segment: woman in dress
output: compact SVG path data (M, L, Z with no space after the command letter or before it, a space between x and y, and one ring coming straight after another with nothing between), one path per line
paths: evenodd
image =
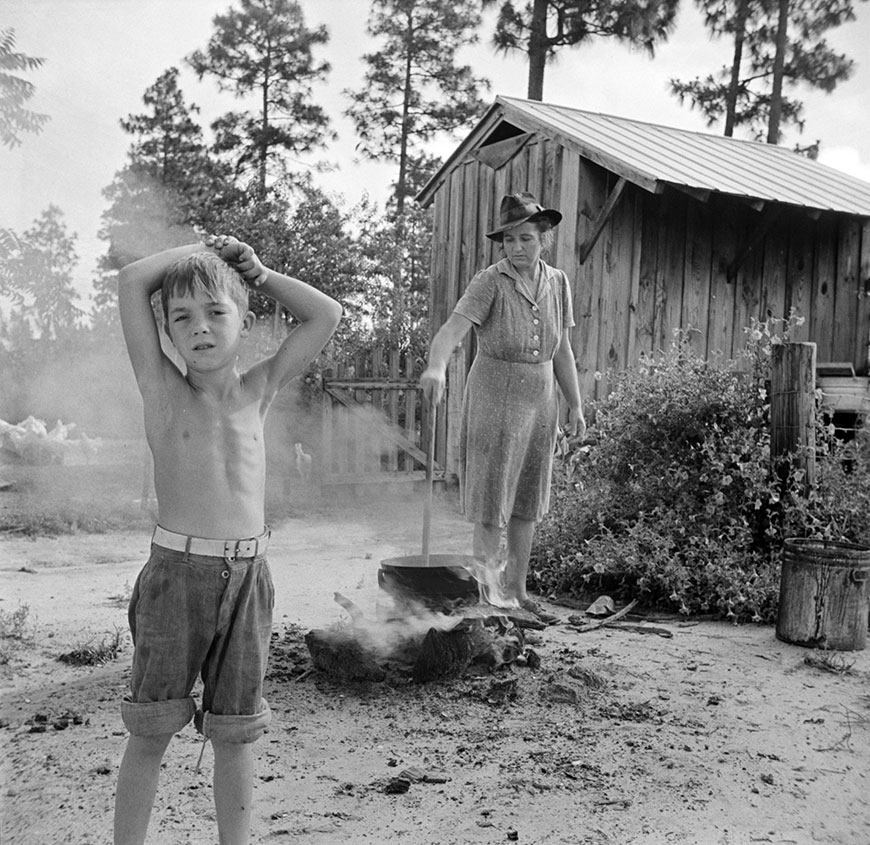
M499 226L486 237L503 245L504 258L476 274L432 343L428 364L420 382L426 399L437 404L444 393L448 358L473 325L479 347L465 387L460 442L459 468L461 504L466 518L474 524L474 555L485 561L490 572L503 567L499 600L523 607L547 623L557 619L527 595L526 581L535 527L548 510L552 461L558 425L557 383L567 401L567 432L583 436L585 425L569 330L574 325L570 286L565 273L543 262L542 255L552 244L554 227L563 217L558 211L542 207L533 195L524 192L504 196L500 207ZM498 560L501 537L506 528L506 555L505 561Z

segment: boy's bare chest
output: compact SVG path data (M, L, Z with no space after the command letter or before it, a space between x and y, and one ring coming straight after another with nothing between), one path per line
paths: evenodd
M236 400L221 403L192 395L155 415L148 426L152 444L164 453L178 452L180 459L194 454L216 450L233 452L261 448L263 435L262 419L256 403Z

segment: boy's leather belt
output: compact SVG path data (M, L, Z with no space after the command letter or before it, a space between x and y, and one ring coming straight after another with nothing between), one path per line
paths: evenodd
M155 528L152 538L152 543L168 549L204 556L221 557L227 560L234 560L238 558L253 558L266 552L270 536L269 529L257 537L242 539L213 539L201 538L175 533L162 528L158 524Z

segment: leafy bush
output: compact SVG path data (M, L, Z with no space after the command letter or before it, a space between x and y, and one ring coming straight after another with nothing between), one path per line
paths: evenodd
M817 422L817 481L807 494L798 456L789 456L775 470L771 463L767 380L772 346L787 340L790 329L799 322L793 318L750 326L745 350L739 361L711 362L701 360L680 336L667 352L615 377L615 390L594 409L594 422L584 443L562 441L554 470L552 509L537 531L530 575L536 590L585 596L602 592L639 599L643 604L688 614L706 613L735 620L772 621L776 614L782 541L787 537L798 536L870 542L866 519L870 498L870 439L863 431L849 449L849 461L820 410ZM776 323L784 323L781 335L774 332Z
M29 605L25 604L12 611L0 610L0 665L8 665L11 661L13 652L22 644L32 641L35 633L35 625L31 619Z

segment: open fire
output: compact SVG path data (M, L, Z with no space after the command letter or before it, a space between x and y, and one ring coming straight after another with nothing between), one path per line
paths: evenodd
M471 667L492 672L505 664L537 665L537 655L527 645L523 629L544 627L532 615L520 609L496 606L488 600L499 601L497 571L491 576L486 566L479 562L472 572L462 567L394 567L384 563L379 573L379 594L376 619L368 619L360 608L338 592L334 599L349 613L350 621L330 628L310 630L305 639L314 666L331 677L347 681L382 681L388 678L406 678L421 683L458 677Z

